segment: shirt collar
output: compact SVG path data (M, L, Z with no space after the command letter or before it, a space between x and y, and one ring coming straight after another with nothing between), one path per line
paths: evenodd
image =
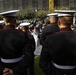
M70 28L61 28L60 31L72 31L72 29Z

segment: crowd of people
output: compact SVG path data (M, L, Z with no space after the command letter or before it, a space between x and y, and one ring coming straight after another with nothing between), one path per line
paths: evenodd
M76 11L72 10L55 10L56 13L49 14L46 16L49 16L49 20L45 20L39 21L41 20L37 21L38 20L27 22L22 22L18 23L16 17L16 13L20 10L11 10L13 11L8 11L0 13L3 17L2 26L0 28L0 75L28 75L28 70L30 75L35 75L34 71L34 59L35 55L37 55L35 51L39 49L41 49L40 54L39 52L40 57L39 64L40 68L41 68L45 75L76 75L76 32L71 29L73 28L71 28L73 24L73 18L74 14ZM40 44L41 48L38 48Z

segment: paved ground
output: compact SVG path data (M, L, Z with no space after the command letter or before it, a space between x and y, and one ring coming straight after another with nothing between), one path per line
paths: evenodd
M42 47L40 44L36 49L34 53L36 55L40 55Z
M36 45L36 49L34 53L36 55L40 55L42 47L42 45L40 45L40 40L39 42L38 34L36 33L32 33L32 34L34 37Z

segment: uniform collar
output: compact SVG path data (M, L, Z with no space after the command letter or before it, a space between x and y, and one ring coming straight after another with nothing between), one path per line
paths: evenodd
M4 29L15 29L13 26L9 25L10 26L5 26Z
M50 25L57 25L57 23L50 23Z
M60 31L72 31L72 29L70 28L61 28Z

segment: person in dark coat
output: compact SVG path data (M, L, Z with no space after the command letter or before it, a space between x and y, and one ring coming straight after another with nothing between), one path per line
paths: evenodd
M52 13L54 14L47 14L49 15L46 15L50 17L49 21L50 19L50 24L48 25L43 29L41 34L40 35L40 43L43 45L46 38L49 34L52 34L59 31L59 28L57 24L57 20L58 16L57 18L57 13Z
M0 13L3 17L3 18L5 25L4 29L0 30L0 75L27 75L27 71L26 70L28 65L27 58L25 57L26 53L24 53L25 54L23 57L23 49L25 49L26 46L28 48L27 44L29 40L26 34L25 35L22 31L15 29L16 21L16 12L20 11L18 10L11 10L13 11L9 11L1 13Z
M26 33L29 39L28 44L28 48L24 48L27 50L23 53L26 53L27 54L26 57L28 61L29 64L27 69L29 70L30 75L34 75L34 57L35 45L35 41L33 35L31 35L31 32L29 30L30 23L26 22L22 23L21 22L20 26L23 32Z
M76 11L69 10L59 11L58 9L59 15L58 13L59 18L58 21L58 25L60 29L60 31L51 35L50 35L47 37L43 46L40 58L39 64L42 70L45 74L46 75L76 75L76 33L72 31L71 26L73 23L73 15L75 11L76 13Z
M3 29L4 27L4 21L2 20L0 20L0 29Z

